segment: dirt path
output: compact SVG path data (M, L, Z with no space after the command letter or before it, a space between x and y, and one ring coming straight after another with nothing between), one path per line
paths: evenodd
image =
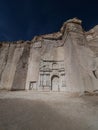
M0 130L98 130L98 97L94 96L86 97L75 97L67 96L63 93L42 93L22 92L1 92L0 95Z

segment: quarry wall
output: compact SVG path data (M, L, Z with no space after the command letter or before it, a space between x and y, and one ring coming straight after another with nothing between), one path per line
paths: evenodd
M81 20L77 19L76 17L65 22L59 32L51 34L38 36L34 37L33 40L29 41L18 41L13 43L11 42L1 42L0 45L0 89L15 90L22 90L43 91L55 91L74 92L78 92L83 93L81 92L89 91L94 92L98 90L98 26L96 26L88 32L84 31L81 25Z

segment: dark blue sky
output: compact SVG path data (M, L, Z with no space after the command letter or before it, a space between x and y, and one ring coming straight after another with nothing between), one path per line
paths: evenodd
M97 24L98 24L98 2L93 0L92 1L90 0L0 0L0 41L7 41L26 40L30 40L36 35L45 34L55 32L59 30L65 20L75 17L77 17L83 20L83 27L87 30L88 30Z

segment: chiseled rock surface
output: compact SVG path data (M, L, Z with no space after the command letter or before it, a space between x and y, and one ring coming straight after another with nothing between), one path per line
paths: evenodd
M82 93L87 91L92 92L97 92L98 88L98 25L94 27L94 28L87 32L84 31L81 25L82 21L76 18L74 18L65 22L59 32L51 34L36 36L30 41L18 41L13 43L5 42L1 42L0 45L0 89L15 90L27 90L29 89L35 91L58 91L73 92L77 92Z

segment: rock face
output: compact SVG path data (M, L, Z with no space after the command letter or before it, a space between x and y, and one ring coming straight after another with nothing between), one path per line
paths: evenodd
M13 44L14 43L8 43L1 42L0 45L0 89L15 90L22 90L45 91L57 91L74 92L78 92L83 93L81 92L89 91L93 92L98 90L98 25L94 27L94 28L87 32L85 32L82 28L81 24L81 20L77 19L76 17L65 22L59 32L51 34L38 36L34 37L32 41L18 41Z

